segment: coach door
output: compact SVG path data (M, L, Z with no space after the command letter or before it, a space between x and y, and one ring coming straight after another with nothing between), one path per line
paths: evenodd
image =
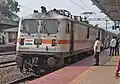
M100 29L98 29L98 37L100 40Z
M74 48L74 31L73 26L73 22L71 20L71 24L70 33L70 50L69 50L71 54L73 52Z

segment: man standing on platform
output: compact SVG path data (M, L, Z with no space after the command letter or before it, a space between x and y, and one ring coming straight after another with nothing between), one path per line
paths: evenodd
M113 38L110 43L110 52L109 56L112 56L110 55L114 56L115 52L116 41L116 37L113 37Z
M96 40L94 46L94 57L96 61L96 62L95 66L99 66L99 55L101 47L101 43L99 39L100 38L96 38Z
M116 42L115 51L115 55L118 55L119 57L119 38L117 38Z

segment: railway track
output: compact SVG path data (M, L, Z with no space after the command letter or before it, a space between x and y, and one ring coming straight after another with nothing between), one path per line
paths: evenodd
M30 75L28 75L21 78L22 79L17 79L10 82L8 83L11 84L26 84L30 81L27 80L29 79L29 80L34 78ZM26 81L25 82L25 80L26 80ZM24 82L23 83L23 81L24 81Z
M27 75L29 74L25 75L21 74L18 68L17 67L17 63L16 65L15 59L16 57L15 52L4 52L0 53L0 84L10 84L16 81L17 81L27 78L31 76L31 74Z
M15 52L3 52L1 53L0 54L0 84L1 84L7 84L5 82L3 83L4 79L6 80L7 74L11 72L12 70L11 71L7 68L16 66L15 57L16 57ZM6 77L5 78L5 76L6 76Z
M12 62L7 62L0 64L0 68L5 68L11 66L15 66L16 64L16 62L14 61L10 61Z
M31 74L24 75L20 73L19 69L17 67L15 60L16 57L15 52L4 52L0 53L0 84L10 84L16 81L23 80L27 78L31 77Z
M9 62L10 63L11 62L15 62L16 55L15 52L2 52L4 53L0 53L0 65L5 64Z
M16 64L15 61L16 55L15 54L17 53L13 52L4 52L0 53L0 68L4 67L5 66L10 66L11 65L12 67L13 63L15 65Z
M17 53L14 51L12 52L2 52L1 51L0 56L6 55L10 55L15 54Z
M11 84L15 82L16 81L22 80L31 76L31 74L29 74L23 75L19 70L17 67L16 63L14 60L13 62L9 62L1 64L0 65L0 84ZM16 84L17 84L17 83L16 82Z

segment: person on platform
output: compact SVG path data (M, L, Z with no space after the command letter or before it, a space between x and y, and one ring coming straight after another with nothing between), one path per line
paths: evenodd
M110 52L109 56L114 56L115 52L116 41L116 37L113 37L113 38L110 43Z
M101 49L100 51L101 47L101 43L99 39L100 38L96 38L96 40L94 44L94 57L96 61L96 65L95 63L94 66L99 66L99 56Z
M119 57L119 38L117 38L116 42L115 51L115 55L118 55Z

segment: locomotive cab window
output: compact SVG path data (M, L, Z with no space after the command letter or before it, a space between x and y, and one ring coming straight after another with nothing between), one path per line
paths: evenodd
M30 33L28 34L33 33L38 33L38 28L39 24L37 20L23 20L22 23L21 32L24 33Z
M70 25L69 22L66 26L66 28L65 32L68 33L70 32Z
M59 20L41 20L40 33L44 33L55 34L59 31L58 30L60 22Z

